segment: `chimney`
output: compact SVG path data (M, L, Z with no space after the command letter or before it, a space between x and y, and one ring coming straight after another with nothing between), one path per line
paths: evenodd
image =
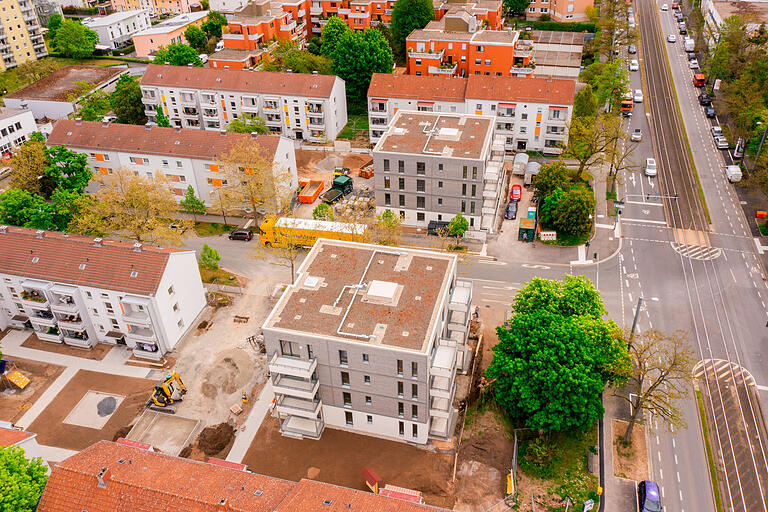
M0 234L6 234L8 229L8 226L6 225L0 225Z
M102 123L102 127L106 128L109 127L110 123L109 121L103 121Z
M313 70L312 73L313 76L318 76L318 72L315 70Z
M40 239L44 238L44 235L45 231L43 230L37 230L36 233L36 238Z
M152 123L150 122L148 122L145 126L145 130L150 131L152 127Z
M142 252L142 243L138 242L135 242L133 245L133 251L136 252Z
M230 506L229 502L227 498L221 498L219 502L217 508L217 512L229 512L230 510Z
M98 487L103 489L107 487L107 482L111 479L112 475L108 468L102 468L97 475Z
M224 67L225 68L223 69L228 71L229 70L229 66L227 65L225 65Z
M75 119L75 124L78 125L82 125L82 118L79 118L79 117Z
M165 62L166 67L167 66L170 66L170 62Z
M100 237L96 237L98 238L94 238L93 243L94 241L94 247L102 247L102 242L104 240Z
M225 129L220 129L219 133L220 133L221 136L226 136L227 133Z
M181 133L181 128L177 127L174 128L174 133Z
M286 72L290 74L291 72L292 74L292 69L287 69Z
M257 133L259 132L251 132L251 138L256 139L257 139L259 134Z

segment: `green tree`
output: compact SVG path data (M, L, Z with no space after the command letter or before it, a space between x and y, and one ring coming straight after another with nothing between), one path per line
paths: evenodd
M78 102L79 108L76 116L86 121L101 121L104 116L111 110L110 96L102 89L97 89L92 92L80 98Z
M392 47L399 60L405 61L406 57L406 38L415 30L424 28L428 23L434 19L434 12L435 8L431 0L396 0L392 10L390 29L393 43Z
M118 123L138 125L143 125L148 121L145 112L145 108L141 100L142 96L139 84L135 77L128 75L122 75L116 84L115 89L110 97L110 101L111 107L117 118Z
M67 19L62 22L61 26L57 29L54 41L54 45L58 51L66 57L81 60L92 56L95 50L95 46L99 40L97 33L81 24L80 22Z
M164 113L162 108L159 104L155 106L156 114L155 118L155 122L158 127L171 127L170 123L167 117Z
M244 113L237 118L232 120L227 129L228 132L240 133L244 133L248 134L253 133L266 134L267 130L265 122L261 117L253 114Z
M17 74L26 82L36 82L49 75L59 69L60 65L56 61L49 59L38 59L40 60L30 61L20 64L16 69Z
M45 200L39 196L31 193L25 190L14 189L10 189L0 193L0 217L1 221L4 225L27 226L31 218L34 211L45 207Z
M467 220L460 211L453 217L449 223L448 228L448 234L453 237L462 237L469 227L469 224Z
M555 229L573 235L581 235L587 233L592 227L592 216L595 206L595 199L592 190L586 187L574 187L566 192L559 201L557 207L554 212L554 217L555 221L554 225Z
M0 222L8 224L37 229L64 231L83 203L83 196L75 192L58 190L53 193L51 200L47 201L39 195L33 194L25 190L10 189L0 193Z
M0 512L33 512L36 508L47 482L46 468L41 458L27 459L22 448L14 446L0 448Z
M393 57L391 48L381 33L375 30L368 29L362 32L354 32L348 31L341 36L333 53L333 69L336 75L345 80L348 103L358 108L365 106L367 92L373 73L392 73Z
M594 94L591 85L587 84L583 89L576 94L574 99L573 116L578 117L592 119L596 116L598 107L597 103L597 99Z
M219 262L221 258L218 252L207 244L204 244L202 248L199 260L200 265L205 268L211 270L219 270Z
M332 59L337 46L343 35L350 31L346 23L340 18L336 16L331 16L322 30L322 37L321 54Z
M87 155L83 153L79 153L70 150L60 145L47 148L46 153L49 163L45 170L45 176L49 179L56 189L78 192L81 195L93 176L93 175L87 163ZM43 194L48 198L51 194Z
M402 234L401 220L391 209L386 209L380 214L379 214L373 227L374 242L383 245L398 245Z
M332 208L326 203L321 203L316 207L315 207L312 213L314 220L323 220L332 221L334 220L334 216Z
M332 75L332 61L328 58L322 55L317 55L308 50L301 50L296 42L288 42L284 41L279 43L277 47L270 51L272 59L261 67L265 71L270 71L283 72L290 70L295 73L311 73L315 71L319 74Z
M527 10L531 0L503 0L503 6L506 12L512 14L524 14Z
M623 68L621 61L612 61L604 65L599 75L596 76L592 84L599 104L604 105L608 103L611 111L618 111L618 107L624 96L628 90L629 78L627 70Z
M494 356L486 373L493 383L495 400L507 411L511 418L532 429L557 432L588 428L605 413L599 395L608 383L616 385L625 382L631 371L631 363L621 331L613 321L602 319L604 308L598 293L584 277L566 276L564 283L535 278L519 292L513 301L514 316L504 325L497 327L499 342L493 349Z
M555 222L555 212L561 200L564 195L564 191L558 186L554 191L543 199L539 212L539 218L542 224L546 226L554 226Z
M156 64L163 64L168 63L175 66L187 66L189 63L196 67L203 67L203 64L199 57L199 53L193 48L186 44L176 42L169 45L160 47L153 62Z
M184 37L189 45L199 52L203 52L205 49L207 41L207 37L205 33L201 28L196 25L191 25L184 31Z
M185 212L193 215L193 219L196 223L196 215L202 215L206 213L206 206L203 200L200 199L196 194L192 185L189 185L185 193L184 199L181 200L179 204Z
M533 185L537 191L538 197L542 198L546 198L558 188L565 190L569 189L571 186L569 175L569 171L563 162L559 160L551 163L544 164L540 167L539 172L533 177Z
M227 24L227 20L222 14L217 11L211 11L205 21L201 26L202 31L210 37L222 38L222 27Z
M60 28L63 22L63 16L57 13L50 16L47 27L49 30L48 34L53 41L56 35L57 30Z
M13 155L9 164L12 170L11 179L11 188L24 190L33 194L39 194L41 190L41 178L45 173L45 169L49 163L46 151L45 140L40 132L33 132L30 137Z

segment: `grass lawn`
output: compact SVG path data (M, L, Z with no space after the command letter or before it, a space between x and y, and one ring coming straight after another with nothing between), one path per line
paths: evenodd
M369 126L367 115L348 115L348 122L343 130L339 134L336 138L343 139L354 139L358 137L361 131L364 132L363 136L367 138Z
M231 284L238 285L239 283L235 275L221 269L215 270L199 267L202 280L205 283Z
M216 223L204 222L198 221L194 223L194 229L199 237L203 237L217 235L230 232L238 226L233 225Z
M5 90L9 94L30 84L31 81L20 76L17 68L13 68L0 73L0 91ZM56 62L59 68L71 65L80 65L105 67L125 63L117 60L97 59L88 59L81 61L73 59L58 57L45 57L45 59Z

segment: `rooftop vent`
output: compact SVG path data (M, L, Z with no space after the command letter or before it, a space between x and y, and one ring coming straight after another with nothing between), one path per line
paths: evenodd
M36 238L41 239L44 237L45 230L37 230L36 233Z
M313 76L318 76L318 72L315 70L313 70L312 73Z
M150 122L148 122L145 126L145 130L150 131L152 127L152 123Z
M168 66L170 65L170 62L165 62L165 65Z
M8 229L8 226L6 225L1 225L0 228L0 234L6 234Z
M217 512L227 512L230 510L230 506L229 502L227 498L222 498L221 500L220 498L217 508Z
M258 497L263 495L263 491L261 490L255 490L253 494Z
M217 82L221 82L221 77L217 77L216 80Z
M133 251L136 252L141 252L142 250L142 246L143 244L139 242L135 242L133 245Z
M328 506L330 506L332 504L332 500L327 499L323 501L323 505Z
M225 129L221 129L219 133L220 133L221 136L226 136L227 134L226 130Z
M130 277L132 278L136 278L138 275L138 271L134 271L136 270L132 271L131 270Z
M82 125L82 118L79 118L79 117L75 119L75 124L78 125Z
M85 270L86 268L86 263L81 263L79 266L79 270Z
M288 73L292 73L292 69L287 69L286 72Z
M33 257L31 261L33 262L31 263L37 263L39 261L39 257L35 256L36 257Z
M109 127L110 123L109 121L103 121L102 123L102 127Z
M393 306L396 305L402 292L403 286L395 282L385 281L373 280L368 287L365 293L365 301L378 304Z

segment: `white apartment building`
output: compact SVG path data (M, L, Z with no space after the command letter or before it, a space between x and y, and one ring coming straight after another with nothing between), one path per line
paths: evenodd
M468 236L482 237L495 231L496 218L504 190L503 160L504 156L503 138L495 135L495 118L489 115L459 114L403 110L399 109L373 149L374 169L374 188L377 214L388 209L398 213L403 225L425 228L432 221L448 222L460 211L469 223Z
M155 65L149 65L140 82L147 117L153 121L156 105L160 105L173 125L183 128L200 128L206 130L223 130L232 119L247 113L263 118L270 133L300 140L319 141L334 140L347 123L345 82L336 76L309 74L268 72Z
M130 45L133 35L151 26L148 9L140 9L113 13L109 15L90 18L82 23L96 32L99 37L99 43L112 49L118 49Z
M285 137L221 132L213 133L200 130L81 121L77 120L59 120L47 140L48 146L63 145L71 150L88 154L88 163L96 175L108 175L121 168L133 170L135 173L151 177L160 172L171 180L176 199L181 200L190 184L201 199L211 207L218 199L218 190L227 184L218 163L220 156L224 155L237 143L244 140L250 141L261 150L262 154L273 159L275 172L283 181L280 192L283 196L298 188L294 143Z
M469 371L472 353L467 344L473 284L457 278L457 258L453 255L413 249L322 239L317 241L297 271L295 283L287 287L262 327L281 431L285 436L319 438L325 426L422 445L431 438L450 439L455 427L458 410L453 406L456 373Z
M570 80L529 77L499 77L472 75L468 77L452 77L448 78L406 75L374 74L368 93L369 136L372 143L379 141L398 110L495 116L496 135L503 136L504 150L509 151L539 151L555 155L561 152L561 145L567 141L567 126L572 112L575 89L575 82Z
M158 360L176 345L205 307L206 301L194 251L168 248L17 227L0 226L0 245L3 249L3 256L0 260L0 327L31 328L40 340L91 349L96 343L119 344L129 346L137 357Z
M37 130L37 126L32 112L28 110L13 109L6 107L0 107L0 153L5 156L11 154L15 149L28 140L31 133Z

